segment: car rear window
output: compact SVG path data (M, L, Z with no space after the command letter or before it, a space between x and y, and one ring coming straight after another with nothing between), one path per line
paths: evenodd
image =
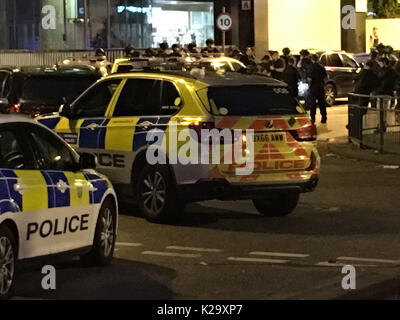
M207 92L208 102L204 104L208 106L212 114L217 115L247 116L272 115L303 114L305 111L300 105L295 97L290 93L286 87L276 87L261 85L244 85L246 86L213 87L209 87ZM203 101L205 95L200 93L199 96Z
M26 78L25 77L21 97L26 100L33 101L41 101L46 100L57 101L61 101L63 97L72 100L76 98L95 82L100 77L94 76L31 76Z

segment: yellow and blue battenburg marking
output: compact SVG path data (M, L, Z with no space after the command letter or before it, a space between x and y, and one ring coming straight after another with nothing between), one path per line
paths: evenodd
M12 212L40 210L55 208L76 206L100 203L106 191L111 187L110 182L102 177L95 174L54 171L24 170L12 170L4 169L0 171L0 215L7 212ZM70 190L73 185L73 192ZM65 186L65 188L60 188L60 186Z
M84 149L116 150L117 151L136 151L149 143L146 141L147 133L151 130L157 130L165 133L168 124L171 120L171 116L152 116L148 117L119 117L110 119L106 118L99 118L83 120L78 128L67 127L69 122L60 121L60 117L55 117L40 119L38 121L49 128L57 132L58 135L70 144L78 147ZM147 126L140 126L146 123L150 124Z

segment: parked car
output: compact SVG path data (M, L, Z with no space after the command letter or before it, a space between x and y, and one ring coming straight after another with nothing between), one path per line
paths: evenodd
M63 66L59 67L51 66L32 66L28 67L0 67L0 113L9 113L18 112L34 117L41 114L56 112L65 100L72 101L96 81L101 78L101 74L93 67L89 66Z
M70 105L64 105L58 114L38 117L38 121L55 131L79 152L90 152L98 155L100 172L108 176L121 195L137 202L143 214L149 221L163 222L174 218L182 212L186 203L213 199L228 200L251 199L260 213L266 216L282 216L290 214L296 207L301 193L313 191L317 187L320 162L318 152L315 146L316 129L307 113L289 91L284 83L264 76L243 74L236 72L218 73L206 70L203 75L194 75L189 72L158 71L154 72L133 72L117 74L104 78L90 88ZM149 141L156 130L160 135L157 141L174 141L174 135L189 130L194 134L192 141L196 150L202 150L205 143L208 147L210 141L203 129L232 132L238 130L246 133L241 136L242 142L247 140L247 129L254 129L254 151L247 150L246 157L255 170L237 175L237 169L242 166L236 162L213 164L204 164L197 161L190 163L172 160L154 164L148 160L147 152L151 145ZM224 155L232 154L234 143L223 142L217 158L222 159ZM161 147L156 153L171 159L181 153ZM168 145L173 149L174 142Z

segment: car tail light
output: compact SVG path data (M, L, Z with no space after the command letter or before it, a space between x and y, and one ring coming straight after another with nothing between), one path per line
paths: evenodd
M301 142L306 141L315 141L317 138L317 129L315 125L313 124L299 129L290 131L292 135L296 140Z
M9 112L11 113L20 112L20 104L15 104L11 106L10 105Z

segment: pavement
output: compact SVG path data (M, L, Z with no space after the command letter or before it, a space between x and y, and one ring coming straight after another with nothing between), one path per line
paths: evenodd
M322 157L322 167L319 185L315 192L302 195L298 206L293 214L279 218L267 218L258 214L251 201L211 201L189 204L179 223L166 225L152 224L139 217L137 208L130 205L121 206L119 230L114 262L106 268L84 268L77 260L57 263L57 289L53 291L42 290L40 285L42 277L40 266L21 274L16 290L17 298L44 299L199 299L214 300L237 299L241 300L288 299L398 299L400 295L400 236L399 232L400 208L400 171L386 167L376 162L362 160L352 157L354 152L347 157L334 153L331 148L332 144L343 140L341 135L347 118L346 104L329 109L328 127L320 128L321 134L318 142ZM356 272L356 290L344 290L342 286L344 265L352 265Z
M346 102L338 102L340 103L336 106L328 108L328 123L326 124L317 123L318 137L318 147L321 155L336 156L363 161L373 162L381 165L388 169L397 169L400 165L400 155L387 153L381 153L377 150L371 149L363 149L348 141L348 132L346 128L347 123L347 106Z

